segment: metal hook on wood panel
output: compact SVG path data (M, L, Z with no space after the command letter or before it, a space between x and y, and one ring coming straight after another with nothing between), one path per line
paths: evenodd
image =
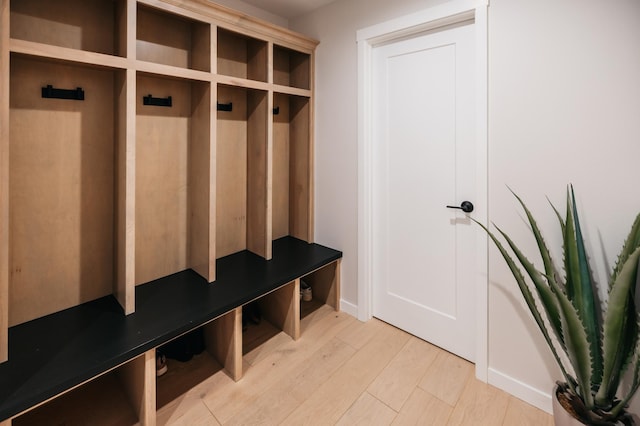
M156 106L168 107L172 107L172 98L173 97L169 96L165 98L161 98L153 97L150 93L148 96L144 96L143 99L143 105Z
M46 87L42 87L42 98L66 99L73 100L84 100L84 90L78 86L76 89L61 89L55 88L51 85L47 85Z

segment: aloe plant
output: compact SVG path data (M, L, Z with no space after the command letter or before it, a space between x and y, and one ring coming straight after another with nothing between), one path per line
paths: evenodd
M597 300L597 286L592 277L577 211L573 187L567 188L566 214L564 218L552 204L558 219L563 238L564 276L560 275L533 215L519 196L513 193L526 215L543 262L543 270L539 270L523 253L506 233L496 226L497 233L502 236L510 251L503 245L496 235L483 225L476 221L488 234L505 260L564 377L561 389L568 393L575 413L586 424L613 424L618 421L632 424L625 410L629 401L640 385L640 318L635 302L635 296L640 258L640 213L636 218L615 264L608 287L604 307ZM632 384L623 388L619 383L628 370ZM543 320L543 311L548 321ZM524 269L527 279L520 269ZM538 300L542 308L538 309Z

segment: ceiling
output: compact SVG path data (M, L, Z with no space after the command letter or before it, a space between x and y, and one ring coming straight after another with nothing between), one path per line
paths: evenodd
M336 0L243 0L244 2L259 8L276 15L283 17L287 19L291 19L305 14Z

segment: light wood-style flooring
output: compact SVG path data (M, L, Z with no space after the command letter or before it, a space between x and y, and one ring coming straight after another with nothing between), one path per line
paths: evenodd
M244 377L238 382L232 381L208 355L202 353L186 364L170 361L168 373L158 379L158 424L187 425L359 425L518 425L553 426L552 416L474 378L474 365L378 320L363 323L350 316L324 306L303 319L301 326L302 336L297 342L280 332L258 346L250 341L264 332L246 332L247 350L244 359Z

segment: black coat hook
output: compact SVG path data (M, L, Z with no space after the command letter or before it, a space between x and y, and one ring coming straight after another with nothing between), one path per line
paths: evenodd
M217 109L218 111L222 111L229 112L233 110L232 103L233 102L230 102L226 104L220 103L218 101L217 105Z
M274 115L278 115L280 113L280 109L279 106L274 108L273 109L273 113Z
M152 97L151 93L147 96L143 96L143 105L155 106L172 107L172 97L170 96L163 98Z
M84 90L79 87L75 89L59 89L55 88L51 85L47 85L46 87L42 87L42 98L54 98L59 99L80 100L84 100Z

